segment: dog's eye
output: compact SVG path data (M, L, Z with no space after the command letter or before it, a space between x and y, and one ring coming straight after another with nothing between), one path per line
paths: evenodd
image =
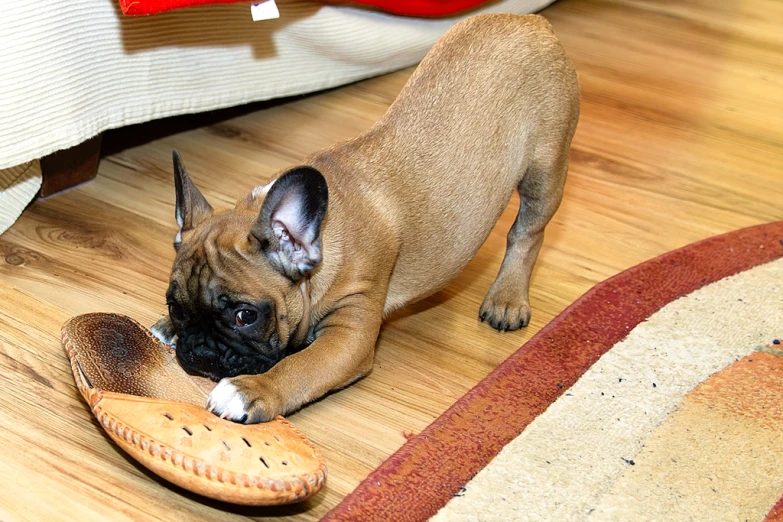
M236 312L235 317L235 324L240 327L245 326L249 326L256 322L258 316L257 312L252 310L244 309Z
M184 315L182 309L182 307L175 303L168 303L169 317L177 319L182 319Z

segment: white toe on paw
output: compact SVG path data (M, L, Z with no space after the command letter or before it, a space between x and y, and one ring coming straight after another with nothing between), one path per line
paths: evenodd
M153 336L164 344L171 347L176 347L176 339L177 339L176 335L166 335L165 333L158 330L153 327L150 332Z
M247 413L243 396L241 395L235 385L231 383L229 379L223 378L211 392L208 401L208 409L213 413L223 418L234 421L243 422L247 417Z
M172 327L168 323L161 320L152 326L149 331L153 336L166 345L174 347L176 344L177 337Z

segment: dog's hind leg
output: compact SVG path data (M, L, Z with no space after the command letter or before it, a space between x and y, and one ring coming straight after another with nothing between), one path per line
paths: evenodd
M479 314L481 321L487 321L494 329L510 331L526 326L530 322L531 310L529 302L529 279L544 238L544 229L556 211L562 198L568 163L568 145L560 143L558 147L549 148L536 155L517 187L520 197L520 206L518 214L507 236L507 249L499 272L480 308Z

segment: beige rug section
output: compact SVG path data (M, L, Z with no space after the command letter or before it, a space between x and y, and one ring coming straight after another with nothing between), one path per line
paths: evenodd
M711 377L692 391L655 432L635 460L635 464L622 475L588 519L592 521L637 520L668 521L676 513L679 519L698 520L762 520L783 492L783 364L783 352L773 353L756 352Z
M39 162L35 160L22 165L5 169L0 169L0 234L6 231L17 219L29 202L33 200L41 187L42 177Z
M783 327L783 260L778 260L709 285L668 305L632 330L626 339L615 346L588 370L578 382L536 419L466 486L465 492L448 503L432 520L439 521L550 520L565 521L588 520L606 498L609 503L615 483L629 470L655 430L673 412L684 396L709 377L768 343L770 335L780 334ZM717 503L712 510L703 511L697 520L727 520ZM666 521L693 520L685 511L667 514ZM761 520L774 503L774 498L768 506L758 506L751 519ZM602 511L602 520L638 520Z

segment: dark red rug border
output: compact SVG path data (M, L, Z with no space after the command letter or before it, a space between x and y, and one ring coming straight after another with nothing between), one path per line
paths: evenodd
M781 497L777 503L773 507L765 517L764 522L783 522L783 497Z
M423 521L431 517L504 447L566 390L603 354L627 335L630 330L668 303L705 285L783 256L783 220L728 233L692 244L631 268L595 286L559 315L417 436L413 437L371 474L335 508L324 517L322 521Z

